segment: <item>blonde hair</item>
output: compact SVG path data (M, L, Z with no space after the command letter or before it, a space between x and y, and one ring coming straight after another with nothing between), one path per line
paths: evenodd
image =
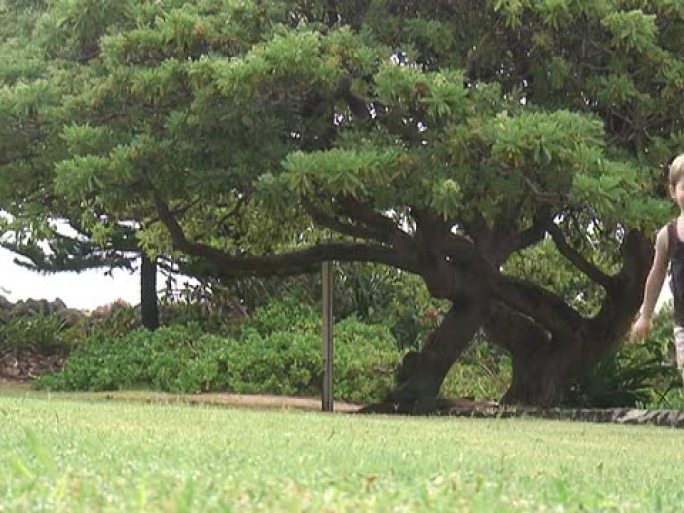
M675 158L671 163L669 169L669 181L670 185L675 186L684 176L684 152Z

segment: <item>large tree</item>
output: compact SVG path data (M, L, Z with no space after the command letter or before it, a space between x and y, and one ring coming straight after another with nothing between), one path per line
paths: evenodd
M513 355L514 376L504 401L547 405L561 401L565 389L620 344L639 305L651 255L650 233L668 214L668 205L655 195L661 167L683 146L684 5L672 0L499 0L235 2L218 0L140 2L56 0L46 12L40 30L57 38L47 46L56 69L67 69L80 80L60 89L58 105L69 117L62 122L63 154L36 157L56 163L48 179L55 193L122 220L137 212L147 220L140 240L159 251L177 250L215 276L311 272L324 260L383 263L421 276L432 294L453 304L440 326L403 364L403 380L387 399L400 411L410 411L434 400L448 370L479 328ZM550 266L529 267L530 260L558 261L559 256L580 275L581 293L593 296L597 309L577 309L577 289L554 285Z

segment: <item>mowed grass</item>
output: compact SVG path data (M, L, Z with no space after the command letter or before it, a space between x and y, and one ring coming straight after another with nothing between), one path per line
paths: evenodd
M0 512L114 511L119 512L327 511L331 512L438 511L460 512L541 511L682 511L684 507L684 431L656 427L622 426L524 419L486 420L451 418L416 418L328 414L104 401L84 401L14 391L0 394Z

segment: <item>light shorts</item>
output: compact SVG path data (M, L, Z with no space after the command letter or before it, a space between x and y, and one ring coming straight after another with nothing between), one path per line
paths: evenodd
M675 324L674 329L674 342L676 353L677 366L679 370L684 370L684 327Z

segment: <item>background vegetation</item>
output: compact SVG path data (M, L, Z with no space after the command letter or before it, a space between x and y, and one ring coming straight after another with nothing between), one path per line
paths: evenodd
M141 389L188 393L211 392L264 393L311 396L321 394L320 281L316 274L297 278L247 279L224 283L206 283L161 301L162 328L152 332L141 327L139 309L119 301L79 318L61 313L10 316L0 327L0 350L16 354L36 352L68 354L68 363L63 372L44 376L35 381L38 387L51 390L108 390ZM430 297L419 279L381 266L346 265L335 268L335 395L338 400L367 403L381 400L393 386L398 366L407 350L416 349L442 316L446 306ZM572 387L564 404L589 407L636 406L655 408L678 408L684 406L671 339L671 311L666 308L657 319L653 334L643 344L627 344ZM510 355L492 345L481 333L448 375L440 394L446 397L469 397L486 400L499 399L511 381Z

